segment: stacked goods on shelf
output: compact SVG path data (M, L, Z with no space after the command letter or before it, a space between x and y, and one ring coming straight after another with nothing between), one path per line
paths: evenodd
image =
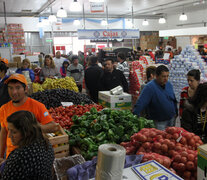
M200 69L201 71L201 81L203 81L206 79L207 75L207 68L206 64L197 51L198 50L195 50L193 46L187 46L181 53L180 55L176 56L175 57L171 62L171 63L169 66L170 73L169 78L169 82L170 80L173 86L177 101L179 101L182 88L183 88L188 85L187 81L186 76L189 70L196 69Z
M168 127L165 131L161 131L153 128L145 128L131 136L131 142L122 142L121 144L126 150L126 154L144 154L143 162L150 160L155 160L167 168L173 168L177 174L185 179L197 179L197 148L203 144L199 136L196 135L187 131L182 128L176 127Z
M104 108L102 106L95 104L88 104L86 105L73 105L65 107L62 106L54 108L51 108L50 107L49 112L56 123L59 123L62 128L67 129L69 130L70 128L73 124L72 118L74 115L81 116L85 114L85 113L90 111L92 107L96 108L98 112Z
M77 105L86 104L93 104L93 101L89 99L89 98L87 95L79 93L77 93L73 91L66 89L49 89L51 90L46 90L37 92L32 94L31 97L32 98L42 103L46 106L47 109L58 107L62 105L61 102L72 102L72 103Z
M24 52L25 50L25 46L24 31L22 27L22 24L8 24L7 26L8 42L11 43L12 43L13 47L13 52L14 54L18 54ZM5 41L6 39L6 33L4 28L2 32L3 38Z
M146 67L152 65L153 65L154 62L152 60L149 56L141 56L139 60L140 61L133 61L130 65L131 71L130 69L130 74L129 78L130 82L130 94L132 94L132 104L134 104L138 97L140 93L140 88L142 84L143 84L145 79L145 75Z
M38 83L33 83L33 90L34 94L36 92L45 90L50 89L56 89L60 88L63 89L68 89L73 91L78 92L78 88L73 78L71 77L67 77L63 78L57 79L46 78L46 79L42 85L41 85Z
M130 136L141 129L145 127L154 127L154 124L152 120L148 120L143 118L137 118L137 116L132 114L129 110L114 110L106 108L98 112L96 108L91 108L90 112L86 112L83 116L77 117L79 116L73 116L72 120L74 124L71 126L69 134L70 139L69 141L69 145L79 147L82 155L87 159L91 159L92 157L97 155L99 145L109 143L114 143L118 144L123 141L127 141L130 140Z
M141 49L155 49L156 47L159 43L159 33L157 32L141 32L140 39L140 45Z

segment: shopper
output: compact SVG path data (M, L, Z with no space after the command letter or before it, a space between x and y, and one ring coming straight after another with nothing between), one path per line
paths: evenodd
M26 110L32 112L35 116L37 120L41 125L42 130L44 133L49 132L56 132L59 128L58 124L55 123L49 113L45 106L41 103L31 98L26 95L28 91L27 82L25 77L21 74L13 74L4 82L8 84L8 90L11 101L3 105L0 109L0 120L1 124L0 141L0 158L4 158L5 149L7 158L9 155L16 147L12 145L11 140L8 136L8 129L7 118L13 113L20 110Z
M41 69L40 74L40 80L43 81L47 78L53 78L60 77L60 74L57 68L54 63L53 59L50 55L46 55L45 58L44 63L44 67Z
M180 117L182 117L182 113L185 105L186 100L193 97L198 86L200 82L200 71L197 69L192 69L194 70L190 70L187 74L187 78L188 84L190 86L185 87L182 89L180 97L179 112Z
M73 55L72 58L72 63L68 68L67 72L67 76L69 76L73 77L76 82L77 86L78 86L79 92L82 92L82 86L84 75L84 69L82 65L80 64L79 63L78 57L77 55Z
M202 83L204 84L199 84L194 95L191 99L187 100L191 103L188 103L184 109L182 115L181 127L190 132L192 132L196 134L197 135L199 135L204 143L207 143L207 122L206 124L207 116L207 83Z
M13 151L11 152L6 161L2 175L1 180L16 179L40 179L44 180L48 179L52 179L52 170L54 158L54 153L53 149L51 145L48 141L43 135L40 125L38 124L34 114L28 111L17 111L9 116L7 119L8 127L8 135L10 140L11 138L12 145L18 147Z
M156 73L156 67L154 66L150 66L146 68L146 80L147 78L146 82L143 82L145 83L141 85L140 92L141 92L148 82L149 82L154 79L155 79Z
M58 70L59 70L63 63L65 59L66 58L61 57L61 55L60 51L57 51L55 56L53 60L54 60L54 63Z
M123 88L124 92L128 92L128 84L124 75L121 71L114 68L114 63L112 59L107 59L105 62L104 69L104 73L101 81L102 85L102 90L108 91L120 85Z
M34 71L31 69L30 70L31 64L29 60L30 59L24 59L22 62L22 67L17 69L16 72L16 73L23 74L24 71L28 71L29 73L29 75L32 83L34 81L35 77Z
M147 109L149 113L150 119L154 120L155 125L157 129L163 130L168 126L174 126L175 124L175 120L177 112L177 104L172 85L171 84L168 80L169 75L169 71L167 67L163 65L161 65L157 67L156 72L156 79L155 79L151 81L146 85L141 93L141 94L135 105L133 113L139 116L142 111Z
M14 73L14 72L10 70L8 66L9 62L6 58L2 58L1 57L0 62L6 63L5 64L7 67L8 68L7 71L6 75L8 75L8 76Z
M155 56L152 51L152 49L148 49L148 53L152 59L154 62L155 60Z
M122 71L127 81L127 82L129 86L129 75L130 73L128 64L126 60L125 54L123 52L119 52L117 55L118 64L117 67L118 70Z
M70 64L68 60L65 60L63 63L61 68L60 69L60 73L62 77L66 77L67 69Z
M79 63L80 64L84 67L85 63L84 53L80 51L78 51L78 55Z
M9 100L10 102L10 97L9 97L7 84L3 83L10 77L7 75L6 76L7 70L8 68L4 62L0 62L0 107L4 104L8 102Z
M92 100L96 103L98 103L98 93L100 89L101 91L101 82L100 82L103 75L103 70L102 68L98 66L98 57L96 56L91 56L89 59L90 65L91 63L90 67L87 68L85 72L85 79L86 89L87 89Z

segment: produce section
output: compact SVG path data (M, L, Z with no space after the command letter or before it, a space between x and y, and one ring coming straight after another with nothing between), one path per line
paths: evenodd
M176 127L168 127L165 131L161 131L153 128L149 129L150 128L145 128L131 136L131 140L128 142L122 142L121 144L126 150L127 154L143 154L144 156L142 161L144 162L150 160L156 160L161 164L168 168L173 168L177 174L185 179L189 179L191 176L191 179L197 179L197 148L203 144L199 136L192 133L186 131L182 128Z
M99 145L107 143L116 143L118 144L124 141L130 140L130 136L141 129L145 127L154 127L153 121L147 120L143 118L138 118L129 111L127 110L124 111L114 110L106 108L99 112L93 107L90 112L86 112L83 116L77 117L79 116L73 116L72 120L74 124L71 127L69 134L70 139L69 142L71 146L75 146L79 147L83 156L88 160L97 155L98 147Z

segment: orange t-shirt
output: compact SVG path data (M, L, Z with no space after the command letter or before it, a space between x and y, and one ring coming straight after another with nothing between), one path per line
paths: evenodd
M7 131L8 133L8 128L7 117L11 115L13 113L17 111L24 110L32 112L35 116L38 122L43 125L53 121L52 117L50 116L48 111L45 106L45 105L33 99L28 97L25 103L22 105L18 107L15 107L12 102L13 101L10 101L2 106L0 109L0 118L1 126L5 128ZM17 146L13 146L11 142L11 140L7 135L7 142L6 140L7 148L6 154L7 158L8 156L16 147Z

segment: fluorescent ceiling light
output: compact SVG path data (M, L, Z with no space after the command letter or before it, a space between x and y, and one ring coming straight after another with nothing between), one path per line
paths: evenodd
M180 21L186 21L187 19L187 15L184 13L182 13L179 18Z
M80 3L76 0L74 0L70 7L70 11L77 12L77 11L81 11L82 9Z
M58 10L57 15L57 17L59 17L63 18L67 17L67 13L66 10L62 9L64 8L62 7Z
M145 19L142 23L143 26L148 26L149 24L149 22Z
M159 23L162 24L166 23L166 19L163 17L162 16L159 20Z
M106 20L102 20L101 23L102 26L107 26L108 24Z
M76 26L80 25L80 20L76 20L78 19L74 20L73 24Z
M57 19L55 15L51 14L48 18L48 19L50 23L54 23L57 22Z

